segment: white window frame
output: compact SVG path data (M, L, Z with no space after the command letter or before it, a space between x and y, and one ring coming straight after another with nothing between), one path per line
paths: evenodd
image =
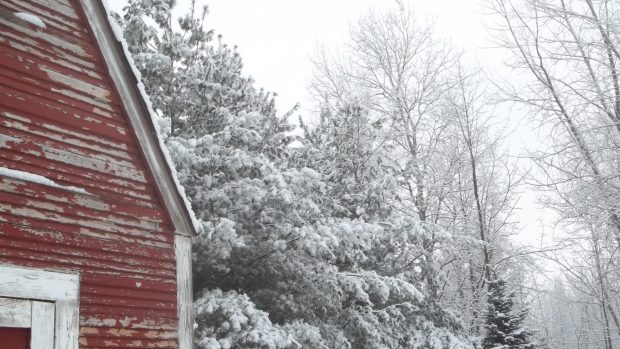
M0 327L27 328L31 329L30 344L30 349L54 349L54 333L55 313L54 315L55 305L51 302L44 302L0 297Z
M0 265L0 327L14 327L31 328L31 349L78 349L79 327L79 274L61 272L11 266L7 265Z

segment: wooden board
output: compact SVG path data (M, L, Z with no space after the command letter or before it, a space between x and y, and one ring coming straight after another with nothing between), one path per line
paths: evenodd
M7 298L0 298L0 327L25 328L31 328L31 302L27 300L22 300Z

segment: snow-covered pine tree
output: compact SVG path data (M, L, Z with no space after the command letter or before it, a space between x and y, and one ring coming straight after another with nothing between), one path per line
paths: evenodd
M530 341L531 331L525 326L524 322L527 315L527 310L523 309L519 310L515 309L515 294L506 290L506 281L494 272L491 275L492 279L488 281L488 294L487 303L488 307L486 317L486 334L483 340L483 349L534 349L535 345Z
M344 237L332 263L338 267L343 276L354 275L373 286L367 291L370 302L367 306L369 311L363 315L364 322L360 321L347 326L354 347L400 347L465 345L457 335L463 331L460 322L430 297L427 274L439 279L439 271L429 268L430 264L424 257L423 241L433 233L437 242L450 235L393 209L396 186L393 169L382 161L385 151L389 151L379 123L371 119L367 110L358 103L352 101L338 106L323 105L318 124L310 126L302 122L304 147L298 150L302 153L301 166L311 166L322 174L326 189L321 198L321 207L341 224L351 225L357 228L379 226L372 235L360 239L361 235ZM414 287L419 299L405 294L395 298L403 286ZM380 287L385 289L387 297L372 288ZM391 323L393 317L403 319ZM357 304L358 312L365 308Z
M302 149L305 153L303 157L305 161L304 166L311 166L323 175L323 180L329 184L326 193L326 198L322 205L332 216L355 219L360 218L367 220L386 219L392 210L388 203L396 181L382 166L382 138L377 125L371 121L367 111L359 105L351 103L334 110L325 104L321 110L319 124L310 126L300 119L300 123L304 133L302 141L305 145Z
M261 288L255 281L258 273L277 269L286 245L285 237L293 225L301 226L305 216L302 212L313 212L317 209L301 199L291 203L291 195L279 167L284 149L292 139L284 133L291 129L275 113L273 95L255 88L251 79L243 76L241 59L234 49L213 38L213 32L204 28L206 10L192 6L190 12L176 20L172 18L173 0L130 0L122 17L118 16L130 51L155 109L161 115L160 127L180 178L203 229L194 244L195 348L214 349L235 347L251 349L319 348L324 345L319 330L300 321L291 321L282 325L274 324L263 306L259 308L247 294ZM266 277L265 282L274 281L273 277Z
M458 320L426 301L426 279L418 275L427 268L417 252L419 238L424 231L417 220L390 215L378 200L387 193L384 173L377 173L376 159L364 162L370 148L357 151L352 141L356 136L345 128L364 115L353 107L340 119L324 125L328 136L314 146L301 150L290 149L288 114L280 117L276 114L272 95L255 88L253 81L241 74L241 59L234 49L214 40L212 32L204 29L205 11L192 11L173 26L172 0L130 0L121 22L131 51L155 108L161 115L160 126L180 179L203 228L194 245L195 345L198 349L243 348L280 349L349 348L471 348L471 342L459 332ZM341 158L329 159L334 142L346 142L341 148L352 161L343 163ZM352 182L338 176L357 166L362 175ZM398 267L405 258L410 265L405 271ZM330 204L334 198L341 198L340 203Z

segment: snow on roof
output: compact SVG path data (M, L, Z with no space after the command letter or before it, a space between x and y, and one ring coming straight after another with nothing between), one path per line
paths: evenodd
M161 149L171 173L178 192L182 198L191 219L194 230L199 233L201 227L192 209L184 188L179 182L177 173L168 150L163 141L157 121L160 117L154 110L151 102L141 78L141 74L136 65L129 50L122 30L112 16L108 0L102 0L103 6L106 12L108 21L116 38L122 46L125 57L135 77L138 82L136 86L142 97L148 110L149 115Z

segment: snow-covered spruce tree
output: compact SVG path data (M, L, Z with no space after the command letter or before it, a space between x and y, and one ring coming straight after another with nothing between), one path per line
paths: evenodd
M316 125L310 126L299 120L304 133L303 142L304 166L310 166L321 173L325 182L329 184L323 201L321 203L323 210L330 210L330 216L357 219L387 219L393 209L388 205L388 197L394 189L394 179L382 166L382 159L380 149L383 143L378 125L372 123L366 110L352 102L333 110L325 104L320 113L320 122Z
M426 301L426 279L415 276L428 269L414 248L423 230L418 221L391 216L379 200L389 185L376 180L387 177L366 166L357 184L351 186L331 171L337 163L324 156L324 166L316 163L322 158L309 150L291 150L288 146L294 137L286 136L290 126L275 113L273 96L255 88L252 80L241 75L241 59L235 50L213 39L213 33L204 29L205 12L190 12L174 25L171 13L172 1L130 0L121 21L129 46L155 108L161 115L160 125L179 176L203 228L194 245L194 281L196 326L196 347L201 349L236 348L471 348L468 340L460 335L457 321ZM343 126L332 125L334 129L335 139L350 139ZM394 266L397 258L405 258L412 266L406 272ZM367 153L348 152L356 164ZM342 196L342 202L334 206L330 200ZM367 199L359 200L357 193L366 193ZM349 198L342 195L348 191L355 194Z
M486 334L483 341L483 349L531 349L536 348L534 344L530 342L531 333L524 323L527 313L526 309L519 310L515 309L514 294L506 289L506 281L493 272L491 275L492 279L488 281L488 294L487 303L488 307L486 317Z
M391 334L382 334L384 338L399 338L395 347L431 347L459 343L466 346L455 334L461 332L461 323L430 298L427 274L437 278L439 274L425 258L424 240L432 234L439 240L450 236L440 230L392 209L397 189L393 169L382 161L385 139L382 135L381 126L370 119L367 110L354 101L335 107L323 105L319 123L313 127L301 123L304 131L301 165L312 166L324 176L325 194L320 198L323 210L330 211L332 218L346 224L379 226L378 235L365 238L365 245L361 245L359 237L342 239L343 243L332 263L348 275L365 275L368 280L369 273L382 282L385 291L394 293L395 289L390 283L396 281L415 288L419 298L404 297L397 302L371 294L370 310L378 308L388 309L393 308L390 315L404 319L390 324ZM385 339L381 342L369 342L368 334L361 331L350 335L354 340L354 347L391 347ZM380 333L382 326L376 325L374 332ZM347 327L353 331L360 331L352 324ZM407 312L407 307L412 307L417 311Z
M516 165L502 149L501 121L495 117L490 97L477 73L464 68L456 51L450 44L434 34L433 25L417 16L411 1L397 0L390 9L371 11L361 16L357 24L353 25L345 45L341 45L336 52L322 51L314 58L315 72L311 87L318 105L326 105L335 110L352 103L363 107L370 126L360 133L363 139L371 129L376 143L365 149L375 152L368 160L382 159L381 168L387 173L378 176L394 179L396 195L386 196L382 207L390 207L392 216L417 217L423 230L413 248L410 261L402 260L400 270L412 274L411 267L419 268L428 302L462 315L466 331L473 336L479 336L484 321L487 268L515 252L507 238L513 231L511 215L514 210L517 186L521 180ZM355 153L345 156L324 152L341 160L339 165L354 168L365 161L353 162ZM342 150L345 143L337 140L334 149ZM327 125L318 135L324 137L330 133ZM373 198L361 190L356 198ZM349 132L359 129L352 123L348 123ZM347 198L353 197L352 193L344 191ZM412 265L411 260L423 261ZM351 118L341 113L344 120ZM342 199L334 202L346 204Z

